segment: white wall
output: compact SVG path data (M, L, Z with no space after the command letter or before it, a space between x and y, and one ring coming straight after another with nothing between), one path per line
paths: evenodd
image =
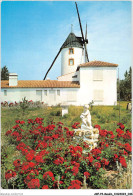
M86 104L94 100L94 90L99 90L103 91L103 101L97 102L95 102L95 105L114 105L117 101L117 68L113 67L90 67L92 68L86 67L81 67L80 70L80 89L78 92L78 103L82 105L82 103ZM94 81L93 78L93 70L102 70L103 72L103 80L101 81Z
M78 65L85 62L84 57L84 53L82 48L79 48L73 47L74 49L74 54L69 54L69 48L63 48L61 52L61 75L63 75L76 71ZM69 59L70 59L73 58L74 60L74 65L71 65L70 67L69 63Z
M36 88L7 88L3 89L2 87L1 92L1 102L2 102L6 101L10 103L11 102L17 102L22 101L22 98L26 97L27 100L38 101L40 100L41 101L48 104L49 105L55 105L63 103L67 103L71 105L71 104L76 105L77 105L77 93L79 89L77 88ZM7 96L4 96L4 90L7 90ZM57 90L60 90L60 95L57 94ZM39 98L40 92L41 90L41 95L39 100ZM47 90L47 94L46 96L46 91L44 90ZM40 91L38 92L36 94L36 91Z
M22 98L26 97L26 99L36 101L43 101L43 102L48 104L49 105L54 105L66 103L70 105L72 104L75 105L82 105L87 104L93 100L94 100L94 91L97 90L103 91L103 101L97 102L95 102L95 105L114 105L117 101L117 68L113 67L105 67L101 68L97 67L81 67L79 71L76 73L78 73L78 77L80 80L80 88L9 88L1 89L1 101L4 102L4 101L11 102L17 102L22 101ZM104 80L100 81L93 80L93 71L96 70L102 70L103 74L103 79ZM4 90L7 90L7 96L4 95ZM60 91L60 95L56 94L59 89ZM47 96L46 93L46 89L47 91Z

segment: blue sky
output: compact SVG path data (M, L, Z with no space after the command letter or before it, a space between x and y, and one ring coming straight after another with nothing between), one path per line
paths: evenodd
M73 24L73 30L76 36L81 36L77 14L74 1L3 1L1 4L1 68L5 65L7 66L10 72L17 73L19 80L42 80L47 70L51 64L61 46L71 31L71 24ZM88 29L88 38L89 42L88 46L88 53L90 61L95 60L99 60L119 64L120 79L122 79L126 70L128 70L131 65L131 1L78 1L78 6L82 24L84 30L87 21ZM49 79L55 79L61 75L61 65L60 61L61 57L60 55L48 75Z

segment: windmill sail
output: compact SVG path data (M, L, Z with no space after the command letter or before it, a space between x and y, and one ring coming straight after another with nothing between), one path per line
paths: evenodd
M84 58L88 61L87 62L89 61L87 50L87 46L86 45L88 42L88 40L84 39L84 36L82 27L79 13L77 3L75 2L76 7L79 21L80 28L83 41L85 50L85 57L87 58Z
M47 75L51 69L53 65L60 53L62 49L61 47L60 49L52 63L45 75L44 79L42 80L45 80L46 79Z
M86 49L85 58L85 62L89 62L88 54L87 49L87 45L88 41L87 36L87 24L86 22L86 26L85 39L85 51Z

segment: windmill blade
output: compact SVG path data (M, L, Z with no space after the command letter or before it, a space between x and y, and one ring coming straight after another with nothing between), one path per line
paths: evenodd
M77 3L75 2L76 7L79 21L80 27L81 32L84 46L85 50L85 55L88 62L89 60L87 50L86 42L88 42L87 38L85 41L82 27L79 13ZM87 32L87 27L86 30ZM87 33L86 32L86 34L87 34Z
M45 75L44 79L42 80L45 80L46 79L47 75L51 69L53 65L60 53L62 49L61 47L60 49L52 63Z
M85 40L87 40L87 22L86 24L86 29L85 36Z
M89 62L88 54L87 49L87 44L85 42L85 55L86 59L85 57L86 62Z
M85 59L88 63L89 61L87 49L87 45L88 41L87 36L87 24L86 22L86 26L85 39L85 51L86 57Z
M83 40L83 43L85 43L84 36L81 23L80 17L78 9L77 3L75 2L78 16L80 27L81 32Z

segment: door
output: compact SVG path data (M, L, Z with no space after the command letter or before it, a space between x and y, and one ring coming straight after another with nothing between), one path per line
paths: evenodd
M36 90L36 101L42 101L42 90Z
M56 93L55 95L56 91L54 90L49 90L49 104L51 105L55 105L56 99Z

